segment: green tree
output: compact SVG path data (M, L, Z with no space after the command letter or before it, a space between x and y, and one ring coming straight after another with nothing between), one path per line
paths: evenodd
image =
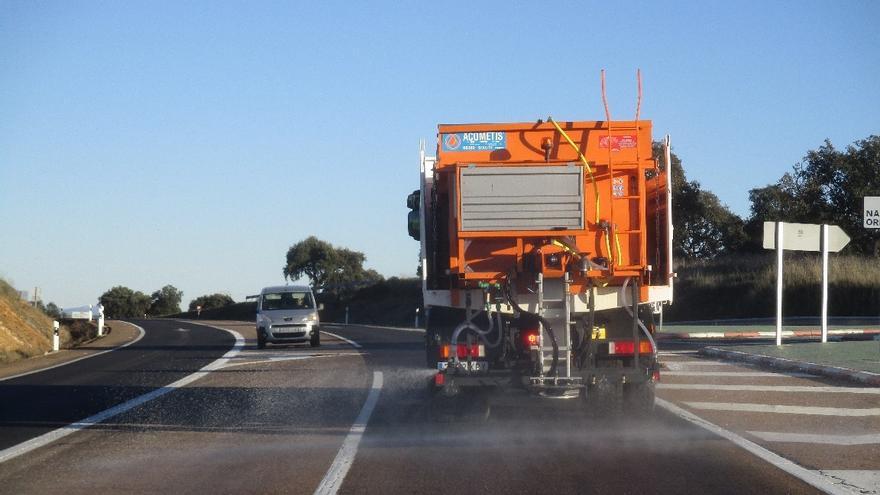
M671 170L673 226L674 230L673 245L674 256L689 259L711 259L723 254L735 252L741 249L747 240L744 228L744 221L719 200L714 193L702 189L701 184L696 181L688 181L680 159L675 153L671 153ZM655 141L653 145L653 156L663 164L663 145Z
M151 303L148 311L150 315L159 316L181 313L180 304L184 293L172 285L166 285L161 289L152 293L151 298Z
M58 320L61 316L61 311L59 307L53 302L49 302L43 310L47 316Z
M282 268L285 278L295 280L305 276L316 291L327 291L337 294L375 283L383 278L374 270L365 270L362 264L366 261L365 254L345 248L338 248L313 236L311 236L289 247L286 257L286 265Z
M151 298L145 294L139 291L134 291L128 287L120 286L115 286L100 296L99 300L104 307L105 315L114 318L141 317L147 313L151 303Z
M803 160L794 166L792 172L784 174L777 183L750 190L751 214L748 224L748 233L759 243L764 221L782 221L808 223L825 223L838 225L852 237L850 250L880 257L880 242L877 231L863 228L863 197L880 195L880 136L872 135L849 146L843 151L836 149L828 139L818 149L808 151Z
M199 306L204 310L214 308L218 308L234 304L235 302L232 297L227 294L219 293L200 296L192 300L189 304L189 311L196 311Z

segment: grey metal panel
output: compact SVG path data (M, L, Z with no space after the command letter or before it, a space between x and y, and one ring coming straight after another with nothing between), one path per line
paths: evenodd
M584 229L583 208L583 169L579 166L558 166L474 167L461 169L461 222L463 231Z

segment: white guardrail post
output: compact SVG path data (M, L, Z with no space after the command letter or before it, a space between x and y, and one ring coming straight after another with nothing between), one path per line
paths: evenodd
M53 321L53 352L58 352L60 349L60 334L59 336L60 325L58 321Z

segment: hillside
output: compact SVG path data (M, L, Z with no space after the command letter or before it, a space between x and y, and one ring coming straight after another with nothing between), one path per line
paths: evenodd
M20 299L18 294L12 286L0 278L0 363L9 362L24 358L42 354L51 349L52 320L43 313Z

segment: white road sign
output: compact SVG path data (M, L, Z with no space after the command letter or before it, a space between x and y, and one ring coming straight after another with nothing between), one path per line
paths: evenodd
M880 228L880 196L873 197L864 197L863 228Z
M821 252L821 225L813 224L783 223L783 249L787 250ZM849 242L850 238L840 227L831 225L828 229L828 252L837 252L844 248ZM775 222L764 222L763 248L776 249L775 234Z

